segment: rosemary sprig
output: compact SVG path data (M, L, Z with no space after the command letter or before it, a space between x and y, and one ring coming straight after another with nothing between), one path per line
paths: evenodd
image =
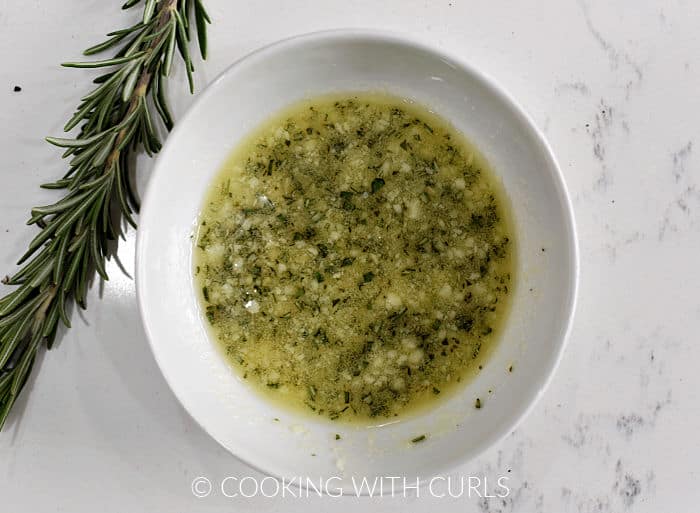
M210 21L201 0L126 0L123 10L143 3L143 19L134 26L108 34L108 40L84 51L89 56L117 46L116 54L110 59L88 62L69 62L63 66L79 68L110 68L95 80L96 88L83 98L75 113L65 126L67 132L80 125L77 138L46 138L49 143L65 149L63 157L70 159L68 172L60 179L41 187L65 191L62 199L52 204L33 208L27 225L38 225L39 231L18 263L21 267L14 275L6 277L2 282L16 288L0 299L0 430L28 378L40 346L44 342L51 349L60 322L70 327L68 311L73 304L86 309L86 293L95 271L106 281L105 262L110 256L109 242L122 234L123 220L136 227L132 214L138 210L138 203L130 179L130 153L142 147L150 157L161 148L152 111L156 112L169 131L173 123L164 95L164 82L170 72L176 47L183 59L191 92L193 88L193 65L189 51L191 24L195 25L202 58L206 58L206 26Z

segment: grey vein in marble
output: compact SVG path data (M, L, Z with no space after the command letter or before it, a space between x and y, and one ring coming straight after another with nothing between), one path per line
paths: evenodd
M583 0L577 0L582 10L587 29L607 55L610 62L611 69L615 70L621 67L621 64L625 65L632 73L625 84L626 96L629 99L630 92L633 87L639 85L643 78L643 73L642 66L635 61L627 52L618 48L607 38L598 29L593 22L588 4Z
M693 150L693 142L692 139L671 154L672 168L671 175L673 179L674 196L664 209L659 225L658 240L662 242L670 232L678 233L681 229L696 225L700 219L700 193L698 189L695 174L689 171Z

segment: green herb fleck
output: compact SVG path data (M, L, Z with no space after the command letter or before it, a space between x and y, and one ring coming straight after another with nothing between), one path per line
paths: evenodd
M341 191L340 196L342 200L342 207L344 210L351 211L355 209L355 205L352 202L353 193L349 191Z
M371 183L371 189L372 193L375 193L379 191L385 184L385 180L381 178L375 178Z

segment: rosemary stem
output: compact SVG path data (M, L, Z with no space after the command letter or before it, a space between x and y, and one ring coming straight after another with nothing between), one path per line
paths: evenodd
M178 0L163 0L157 10L157 14L158 22L156 32L160 35L152 40L146 52L147 56L150 56L154 49L158 47L160 42L167 35L162 30L173 15L173 12L177 10ZM152 73L149 68L144 68L138 80L131 97L130 101L129 108L123 118L126 119L138 108L139 103L146 95L150 85L152 77ZM113 150L109 156L105 164L105 172L110 172L120 156L121 152L119 148L128 134L128 127L124 127L120 131L113 145Z
M74 303L85 309L87 290L95 271L106 281L105 263L109 251L108 240L117 238L122 230L122 219L136 227L132 214L138 210L138 203L130 181L128 153L140 145L149 156L159 151L161 144L152 121L151 108L158 114L166 129L170 130L173 122L162 89L176 51L183 57L191 90L193 68L189 49L191 25L196 27L200 51L204 58L206 50L206 26L210 21L201 0L125 0L124 10L142 4L143 21L128 28L111 33L108 40L86 50L86 56L120 46L112 58L89 62L69 62L63 66L78 68L108 68L112 69L95 80L96 87L83 98L65 128L67 132L80 125L78 136L74 139L48 137L47 142L65 149L64 158L69 157L69 171L60 179L41 187L64 191L64 197L54 204L33 208L28 224L37 226L40 230L19 262L24 267L1 283L17 288L0 298L0 430L31 372L39 346L44 341L49 349L54 342L59 321L69 328L71 323L65 309ZM113 216L112 206L119 207L120 218Z
M127 111L122 118L122 121L128 119L134 112L147 93L152 77L152 72L145 68L141 73L137 85L132 93ZM117 162L121 154L120 146L124 141L127 136L129 131L128 126L124 126L119 132L112 146L112 150L107 159L104 165L104 174L113 172L115 163ZM172 15L173 11L177 9L178 0L163 0L157 14L158 20L158 31L164 27ZM41 323L44 319L47 311L56 296L56 284L51 287L52 291L35 314L35 321L32 326L32 334L37 329L41 329ZM147 49L145 54L150 54L164 36L162 33L158 37L154 38Z

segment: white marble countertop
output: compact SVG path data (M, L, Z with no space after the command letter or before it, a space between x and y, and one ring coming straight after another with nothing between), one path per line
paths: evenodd
M512 491L506 499L413 497L355 498L227 498L219 494L198 500L189 489L193 478L256 475L213 442L183 411L165 384L148 349L135 304L133 281L111 264L111 279L98 299L94 289L87 314L73 313L74 325L54 350L39 357L38 367L0 439L0 495L4 510L16 512L267 511L370 511L688 512L697 510L700 409L700 164L696 139L700 129L700 3L687 1L563 0L516 2L397 0L291 1L206 0L213 18L210 59L196 75L199 89L230 63L257 47L289 35L335 27L374 27L409 32L459 55L499 80L525 107L548 137L560 161L574 203L580 240L582 269L578 310L565 357L547 393L518 430L478 459L458 469L457 474L491 477L508 474ZM29 207L51 197L36 186L65 172L56 151L40 140L46 134L58 134L92 73L58 68L107 32L131 23L137 13L119 14L119 2L64 0L60 2L1 0L0 143L2 182L0 190L0 264L7 273L34 232L23 227ZM191 102L179 68L169 92L178 118ZM118 252L127 270L133 269L134 237L132 232ZM138 165L143 184L152 163L145 159Z

